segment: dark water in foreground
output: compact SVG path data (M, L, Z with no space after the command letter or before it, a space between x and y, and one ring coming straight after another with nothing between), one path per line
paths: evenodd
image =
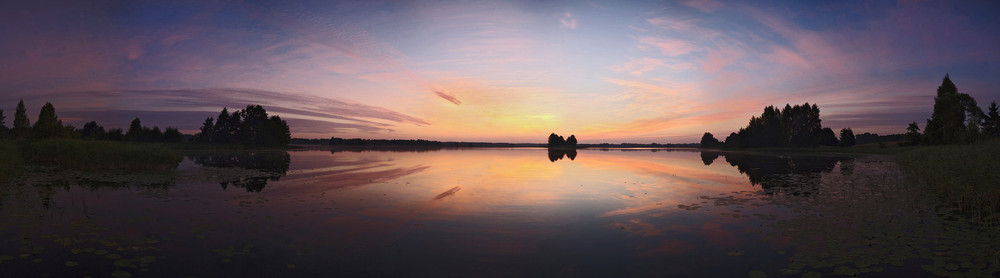
M416 152L360 152L319 150L242 153L192 153L175 172L150 174L76 173L34 167L19 180L0 188L0 272L6 277L65 276L121 277L318 276L576 276L589 277L666 276L843 275L881 276L945 274L990 276L999 269L997 228L970 225L933 202L933 198L908 186L893 162L878 157L788 156L641 150L581 150L573 157L540 149L466 149Z

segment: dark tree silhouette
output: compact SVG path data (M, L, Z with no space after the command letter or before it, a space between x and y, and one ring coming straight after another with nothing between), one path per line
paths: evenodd
M748 125L726 138L726 147L731 148L785 147L815 147L819 145L823 134L820 116L820 111L817 105L804 104L792 106L787 104L781 111L773 106L767 106L759 117L755 116L751 117Z
M27 116L26 109L22 99L20 100L16 108L14 118L12 131L15 138L26 138L29 136L31 128L30 122Z
M4 139L8 137L10 132L9 128L5 125L5 117L1 108L0 111L0 139Z
M113 129L109 129L106 138L106 140L113 141L121 141L125 140L125 136L123 130L120 128L111 128Z
M740 135L734 132L727 136L724 143L726 148L732 148L730 149L740 148L741 146L741 139Z
M548 138L548 146L551 147L562 146L566 143L564 138L552 132Z
M96 121L91 121L86 123L80 131L80 138L84 139L95 140L101 140L106 138L107 133L104 127L99 125Z
M38 119L32 128L31 135L32 138L38 140L55 137L63 135L63 128L61 120L56 116L54 106L50 103L46 102L41 109L39 114Z
M286 122L278 116L268 117L266 110L261 105L249 105L243 110L237 110L230 114L225 107L215 121L210 117L206 119L199 133L194 136L196 141L205 143L226 144L240 144L250 146L266 147L285 146L291 141L290 130Z
M907 132L904 134L905 140L903 144L904 145L912 146L921 144L922 135L920 132L920 128L916 122L911 122L907 128Z
M149 140L154 142L158 142L163 141L163 133L159 128L158 126L154 126L154 127L149 134L150 139Z
M214 124L214 120L212 117L208 117L203 123L202 127L200 128L200 132L194 136L194 141L198 142L209 143L213 143L212 141L214 138L214 131L215 129Z
M183 141L184 137L183 134L181 134L177 128L168 126L164 131L163 134L163 141L166 142L179 142Z
M782 117L782 122L787 130L789 145L799 147L815 147L819 145L819 140L822 129L818 106L814 104L810 106L808 102L803 105L790 106L787 104L781 113Z
M547 148L576 148L577 142L575 135L571 135L568 140L552 132L548 138L548 143Z
M825 146L838 146L839 142L837 138L837 134L830 128L823 128L820 132L820 145Z
M984 120L982 124L982 128L983 132L992 137L1000 137L1000 112L998 112L998 106L996 101L992 101L988 109L989 111Z
M700 142L701 148L714 148L721 147L722 144L721 144L719 140L714 137L715 136L708 132L705 132Z
M970 141L975 139L980 125L980 121L984 116L973 98L967 94L959 93L956 85L950 80L950 76L946 74L941 84L938 88L932 116L927 121L923 142L927 144L950 144ZM973 125L975 129L970 130Z
M858 145L874 143L881 143L882 139L880 135L875 133L866 132L864 133L855 135L855 144Z
M840 141L839 145L843 147L847 147L856 145L856 140L855 136L853 132L850 128L845 128L841 130L840 135Z
M130 141L140 141L142 138L142 127L140 118L135 118L130 124L128 131L125 134L125 140Z

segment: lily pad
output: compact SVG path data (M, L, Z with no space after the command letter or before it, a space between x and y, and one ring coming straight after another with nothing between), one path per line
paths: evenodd
M118 271L114 271L112 274L113 277L118 278L130 278L131 276L132 275L128 272L119 270Z
M65 265L69 267L77 266L78 264L77 262L73 261L67 261L66 260Z
M115 267L116 266L121 267L127 267L132 264L132 260L126 259L119 259L114 262Z
M766 278L767 276L767 275L764 271L758 270L753 270L749 272L749 276L752 278Z

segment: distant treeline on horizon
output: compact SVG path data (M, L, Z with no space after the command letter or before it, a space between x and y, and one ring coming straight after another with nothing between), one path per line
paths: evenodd
M306 145L326 145L352 147L379 147L402 146L437 147L548 147L548 144L542 143L525 143L469 142L455 142L437 141L418 139L364 139L358 138L348 139L333 137L330 139L313 139L295 138L291 139L291 144ZM601 143L597 144L577 144L576 148L696 148L700 145L697 143L664 144L654 143L646 144L638 143Z

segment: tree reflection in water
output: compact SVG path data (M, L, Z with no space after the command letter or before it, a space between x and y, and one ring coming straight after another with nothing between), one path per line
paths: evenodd
M575 160L577 153L576 149L566 149L548 148L548 157L551 162L554 162L562 159L567 156L570 160Z
M844 165L853 165L853 158L841 156L801 156L791 155L787 156L767 154L755 154L732 152L703 151L701 155L704 165L710 165L720 156L725 157L726 162L737 168L740 173L745 174L753 185L760 185L765 192L772 193L783 191L790 191L795 195L807 195L814 191L811 187L820 183L820 173L830 173L839 163L842 165L841 169L850 168Z
M233 167L260 171L262 175L237 178L225 181L219 183L225 191L230 185L244 189L248 192L260 192L266 185L268 181L276 181L286 174L289 168L290 162L290 156L288 152L282 151L254 151L250 152L220 153L192 155L188 157L197 164L202 166L226 168Z

